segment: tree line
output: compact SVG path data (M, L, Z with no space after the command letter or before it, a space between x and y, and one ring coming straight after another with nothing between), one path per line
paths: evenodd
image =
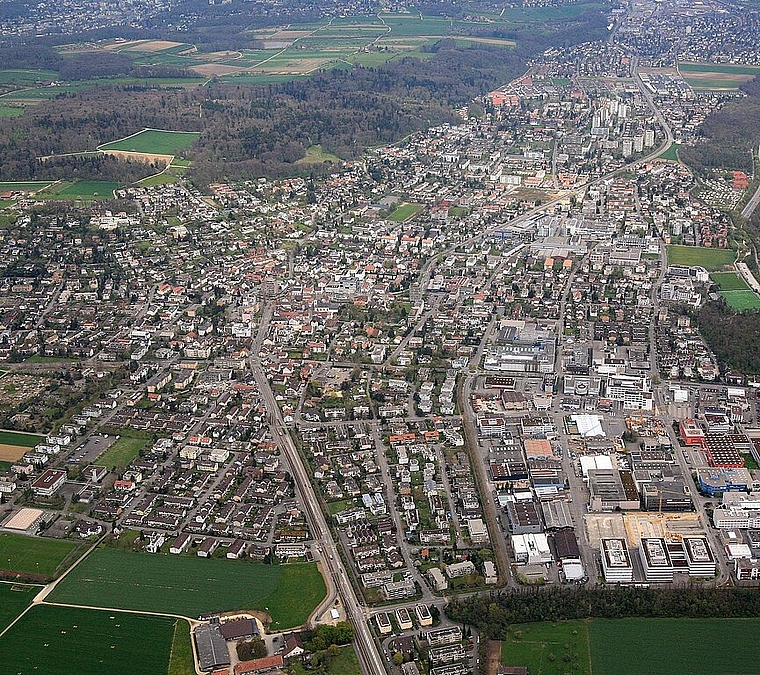
M511 591L454 600L445 611L451 620L476 628L483 638L505 639L510 626L521 623L599 618L747 618L760 617L760 590L753 588L648 588L599 586L590 588L576 588L564 587Z

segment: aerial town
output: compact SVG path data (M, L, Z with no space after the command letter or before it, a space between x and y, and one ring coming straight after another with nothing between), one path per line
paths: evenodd
M122 212L87 203L46 214L25 190L9 191L0 258L0 427L9 431L0 448L0 533L83 542L82 552L100 542L148 556L218 559L231 568L253 560L280 568L307 563L324 578L324 590L300 625L262 613L232 615L211 607L193 617L192 649L197 673L274 673L305 653L295 629L351 623L362 673L465 675L479 670L478 635L447 618L444 608L456 595L541 586L740 586L760 579L760 382L739 371L725 372L690 314L716 293L709 265L673 260L686 246L728 257L722 270L756 292L760 281L733 255L730 211L746 197L751 177L736 171L731 180L701 181L668 150L694 141L707 114L741 93L693 87L671 59L758 65L757 25L709 21L711 3L671 3L672 24L663 24L660 3L636 0L611 12L610 40L548 51L519 77L459 110L460 123L435 126L338 167L324 179L288 178L213 184L207 196L185 182L118 188ZM79 604L66 590L79 565L37 596ZM266 645L262 656L241 659L235 645L256 636ZM2 576L12 578L14 560L1 558Z

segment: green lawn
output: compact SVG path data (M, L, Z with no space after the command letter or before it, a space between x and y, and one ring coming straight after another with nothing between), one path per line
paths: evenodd
M410 218L423 209L423 204L403 203L395 209L393 213L389 217L390 220L398 222L402 222Z
M760 73L760 66L755 66L731 64L703 63L679 63L678 67L681 72L706 73L722 73L729 74L752 75Z
M520 624L512 627L509 640L502 641L502 651L501 660L504 665L526 665L531 675L588 675L590 671L590 656L587 624L583 621L567 621L569 622Z
M149 439L137 438L121 435L121 437L98 457L97 463L111 469L118 467L126 467L139 453L144 448Z
M337 156L324 150L321 145L312 145L307 149L304 157L296 161L297 164L340 163L342 160Z
M724 273L712 273L710 276L713 281L718 285L721 291L726 291L749 290L749 287L741 277L735 273L729 272Z
M94 181L78 181L72 185L68 186L61 190L58 194L63 197L67 197L84 199L107 198L113 198L113 193L119 186L117 182Z
M360 675L362 673L355 650L351 647L343 647L340 651L324 670L318 671L327 675ZM295 675L307 675L315 671L306 670L300 661L295 661L292 668Z
M114 150L155 154L173 155L180 151L191 147L193 143L199 136L199 132L187 132L146 129L132 136L99 146L98 150Z
M127 553L110 549L97 549L70 573L51 595L51 601L108 607L164 612L192 617L208 612L249 608L267 611L280 628L301 626L326 594L324 582L315 564L274 565L214 558L205 559L194 556L179 556Z
M3 673L19 675L70 675L82 673L106 673L110 675L159 675L167 672L175 620L169 618L44 605L39 605L32 609L0 639L0 669Z
M0 105L0 119L5 118L13 118L22 116L24 113L24 108L20 106Z
M678 158L677 152L680 144L675 143L671 143L666 150L657 157L659 159L677 162Z
M672 245L667 246L668 264L671 265L701 266L708 270L718 270L733 263L735 259L735 251L728 249L722 249L699 247Z
M760 309L760 298L752 290L732 290L730 291L721 291L720 294L731 308L737 311L742 311Z
M6 583L0 583L0 633L4 629L30 604L37 593L41 590L41 586Z
M43 189L51 185L51 181L28 181L24 182L0 182L0 192L22 191L35 192Z
M45 436L34 434L30 434L12 431L10 430L0 430L0 444L21 446L26 447L33 447L45 440Z
M171 650L168 675L195 675L195 671L189 624L183 620L177 620L175 624L174 633Z
M161 173L152 175L138 181L138 184L143 187L149 187L178 183L178 177L172 173L166 172Z
M623 619L618 620L592 620L589 631L592 655L593 675L693 675L697 673L719 673L725 675L757 674L760 661L760 642L752 638L760 629L760 619Z
M331 515L334 515L357 505L350 499L348 500L343 500L331 502L330 501L327 505L328 510Z
M34 575L39 574L48 577L53 577L60 566L79 546L76 542L35 537L9 533L0 533L0 569L17 573Z

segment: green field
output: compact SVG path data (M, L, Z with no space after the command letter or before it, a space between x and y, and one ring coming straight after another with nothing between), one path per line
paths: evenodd
M403 222L415 215L424 208L422 204L404 203L399 206L390 214L389 219L390 220L398 222Z
M109 470L118 467L126 467L139 453L144 448L147 443L148 439L134 438L128 436L122 435L118 440L101 454L97 460L97 464L107 467Z
M700 247L669 245L667 249L668 265L701 266L708 270L718 270L728 265L732 265L735 259L735 251L728 249L720 249Z
M20 106L0 105L0 119L7 118L21 117L24 113L24 108Z
M318 671L327 675L361 675L362 671L359 665L356 651L350 647L342 647L339 652L329 663L324 670ZM305 669L303 664L297 660L293 665L293 672L297 675L308 675L315 671Z
M572 621L549 623L518 624L511 627L509 640L502 641L501 662L506 665L527 666L531 675L691 675L697 673L720 673L724 675L741 675L759 672L757 664L760 659L760 643L750 638L760 630L760 619L594 619L587 621Z
M512 627L509 639L502 642L501 662L506 665L526 665L531 675L588 675L590 671L590 656L587 624L582 621L567 621L569 622L521 624Z
M76 542L62 540L48 539L8 533L0 533L0 569L17 573L34 575L39 574L48 577L53 577L59 567L79 546Z
M53 183L50 181L30 181L26 182L0 182L0 193L5 192L21 191L30 192L35 192L44 189Z
M737 311L743 311L760 309L760 299L757 294L750 290L732 290L728 291L721 291L720 294L731 308Z
M175 621L169 618L73 608L41 605L32 609L0 639L0 668L3 673L26 675L67 675L77 673L106 673L110 675L157 675L167 673Z
M39 586L8 583L0 583L0 632L6 628L25 608L29 606L36 595L43 587Z
M199 132L182 132L150 129L146 129L129 137L115 141L99 146L98 150L113 150L164 155L176 155L178 151L188 149L199 136Z
M192 617L208 612L241 609L258 609L267 611L279 628L301 626L326 594L324 582L315 564L272 565L214 558L205 559L194 556L171 556L130 553L109 549L97 549L73 570L57 587L50 597L50 601L76 604L162 612Z
M749 290L749 287L743 279L738 274L727 272L723 273L712 273L710 276L713 282L717 284L721 291L726 291Z
M719 673L726 675L759 673L760 643L752 638L760 629L760 619L622 619L618 620L592 620L589 631L592 657L593 675L691 675L697 673Z
M705 63L679 63L678 67L681 72L704 73L716 73L746 75L755 75L760 73L760 66L729 64Z
M657 157L658 159L676 162L678 161L678 157L677 152L678 152L679 144L675 143L671 143L666 150Z
M118 188L119 184L115 182L95 181L78 181L74 182L63 182L52 185L47 189L39 193L37 197L41 199L79 200L90 201L101 199L112 199L114 190Z
M0 430L0 444L21 446L26 447L33 447L45 440L45 436L34 434L29 434L17 432L9 430Z
M189 624L183 620L177 620L175 625L168 671L168 675L195 675L195 671Z
M337 156L324 150L321 145L312 145L307 149L304 157L296 161L296 164L311 164L332 163L339 164L342 160Z

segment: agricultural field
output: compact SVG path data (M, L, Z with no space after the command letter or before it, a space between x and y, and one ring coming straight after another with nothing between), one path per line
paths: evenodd
M424 208L422 204L404 203L396 208L389 216L389 220L400 222L406 221L415 215Z
M102 199L113 199L113 193L119 186L117 182L94 181L78 181L76 182L61 182L53 184L48 188L38 194L39 198L48 199L74 200L91 201Z
M726 291L749 290L749 287L743 279L738 274L730 272L723 273L712 273L710 276L713 282L717 284L721 291Z
M702 266L709 271L718 270L728 265L732 265L735 259L735 251L728 249L720 249L700 247L669 245L667 248L668 265Z
M177 620L175 624L168 671L168 675L195 675L195 667L193 655L193 648L191 642L190 627L187 621L183 620Z
M256 609L267 611L278 628L301 626L326 594L324 581L315 564L272 565L214 558L203 559L193 555L171 556L130 553L109 549L96 549L62 581L51 595L50 600L56 602L161 612L192 617L208 612L242 609Z
M721 291L720 294L725 300L728 305L734 310L739 312L760 309L760 298L755 292L749 290L735 290Z
M700 90L736 90L743 84L753 79L760 71L760 67L743 65L703 63L679 63L678 68L681 75L692 88Z
M103 452L98 458L96 463L106 467L110 470L116 467L126 467L139 453L144 448L147 443L147 439L130 437L122 435L119 439Z
M696 673L753 673L758 671L757 665L760 660L760 643L750 638L760 630L760 619L636 619L602 620L598 619L590 622L589 629L593 675L692 675Z
M0 633L4 629L29 606L36 595L41 590L41 586L10 583L0 583Z
M190 148L200 134L196 132L187 132L146 129L128 137L99 146L98 150L107 151L111 150L125 152L131 152L155 155L175 155L180 151Z
M0 119L4 119L18 117L22 116L24 113L24 108L20 106L0 105Z
M30 181L26 182L0 182L0 193L11 192L36 192L48 187L53 183L50 181Z
M34 434L26 434L12 431L0 430L0 460L7 461L17 461L31 448L43 441L45 437Z
M502 664L527 666L531 675L587 675L591 672L587 622L581 621L569 621L553 623L520 624L512 627L509 639L502 642Z
M747 638L760 628L760 619L634 619L599 619L546 623L520 624L511 627L509 639L502 642L501 662L505 665L527 666L531 675L641 675L689 675L700 672L731 673L757 673L756 663L760 656L760 644Z
M9 533L0 533L0 569L10 572L33 575L37 574L53 578L60 567L80 546L76 542L35 537Z
M3 672L24 675L35 673L46 675L73 673L107 673L111 675L154 675L167 673L175 621L169 618L45 605L38 605L33 608L0 639L0 662Z

